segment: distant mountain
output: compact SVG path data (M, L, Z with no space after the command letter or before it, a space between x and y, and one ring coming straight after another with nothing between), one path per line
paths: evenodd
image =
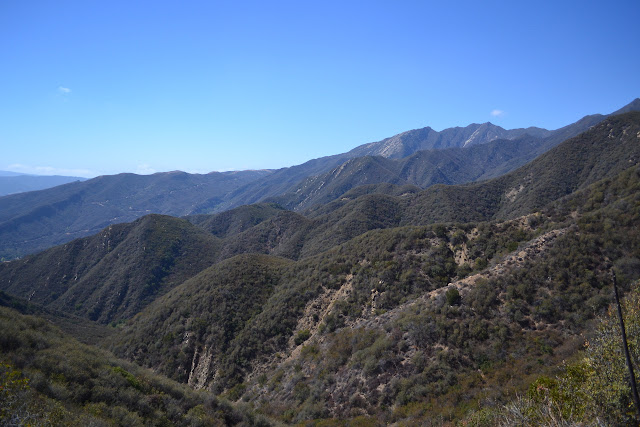
M246 247L253 246L253 251L288 257L294 259L312 256L373 229L431 224L441 222L468 222L512 219L538 210L550 203L601 179L614 176L640 162L640 111L609 118L584 133L564 142L533 161L508 174L487 181L465 185L436 185L423 190L413 186L399 186L387 183L356 187L335 201L309 209L304 216L287 212L271 216L238 236Z
M213 208L210 212L219 212L242 205L264 201L270 198L296 192L299 186L304 186L304 180L329 172L344 163L355 158L369 156L379 156L387 158L399 158L408 156L420 150L470 146L491 142L499 138L509 140L523 137L530 134L539 139L551 133L547 130L536 128L506 130L489 123L479 125L473 124L463 128L458 127L448 129L438 132L428 128L409 131L381 141L362 145L346 153L314 159L299 165L277 170L271 175L262 180L251 183L231 194L229 198Z
M277 203L289 209L299 211L337 199L350 190L359 186L384 183L399 185L412 185L424 188L437 184L461 184L479 181L499 176L514 170L567 139L585 131L608 116L592 115L584 118L577 122L554 131L548 131L537 128L520 129L507 131L491 124L471 125L466 128L452 128L439 133L428 128L404 133L380 142L358 147L355 151L377 153L375 158L368 155L348 160L326 173L310 177L302 181L285 194L261 200ZM462 147L416 151L420 142L425 146L437 147L443 141L453 144L462 144ZM636 100L619 111L633 111L640 108L640 100ZM490 142L485 141L497 135L509 137L514 139L494 139ZM401 156L394 150L402 146L402 153L413 152L407 156ZM476 130L469 136L472 129Z
M357 186L385 183L399 185L411 185L424 188L437 184L463 184L501 175L534 158L544 140L537 139L526 135L514 140L498 140L465 148L453 148L438 150L418 151L408 157L393 159L377 156L357 157L346 162L324 174L308 178L290 193L265 200L275 202L289 209L298 211L333 201Z
M545 129L533 127L521 129L506 130L489 122L481 124L474 124L464 127L449 128L439 132L434 130L429 127L405 132L378 142L362 145L352 150L348 153L356 157L375 155L390 158L401 158L406 157L418 151L459 147L466 147L479 144L484 144L498 139L511 140L527 135L538 138L548 137L553 133Z
M546 385L564 360L570 364L593 328L593 319L605 311L611 299L609 267L613 264L624 292L640 277L640 204L640 111L610 117L506 175L468 185L435 185L426 189L384 182L355 187L333 201L296 213L272 204L242 206L220 214L187 216L188 220L150 214L128 224L113 225L96 234L0 265L0 291L0 302L28 310L35 303L44 305L49 314L56 310L115 326L101 343L116 355L197 389L207 389L287 424L331 418L338 423L401 423L426 426L435 416L454 421L485 402L495 405L504 394L526 392L539 377ZM153 392L148 398L126 392L130 406L145 403L138 413L153 417L166 399L156 384L131 367L115 369L101 363L97 372L77 378L75 366L97 358L77 355L69 365L41 346L44 340L33 333L49 323L26 319L3 309L0 347L33 378L34 389L67 401L121 402L106 394L96 376L115 373L106 383ZM376 170L398 160L371 156L363 158ZM86 405L95 415L113 409L106 405ZM403 165L414 179L431 173ZM55 372L50 379L33 373L33 367ZM203 408L193 408L192 421L202 420ZM75 356L77 345L66 345L66 351Z
M66 176L42 176L30 175L14 174L10 172L6 172L0 171L0 197L11 194L45 189L72 182L79 181L85 181L87 178Z
M420 401L426 409L436 398L445 403L462 391L470 399L485 399L500 388L486 384L502 384L506 372L514 376L511 385L526 388L533 379L519 374L521 364L539 375L579 349L593 315L606 309L611 294L604 256L593 249L601 244L630 281L637 279L638 208L624 209L638 197L638 168L582 188L581 193L528 217L502 222L403 227L370 231L322 253L294 263L270 256L241 255L209 268L155 301L123 327L122 334L109 338L114 353L198 388L207 388L255 403L274 417L279 413L270 402L297 408L298 420L353 416L355 407L378 415L391 402L412 408ZM601 229L614 220L619 226L603 233ZM366 399L353 400L354 390ZM475 373L478 381L463 381ZM585 183L590 180L585 174L577 180ZM555 155L569 154L566 147Z
M398 159L410 156L419 151L471 147L492 142L511 140L533 141L534 147L528 147L521 154L505 160L503 164L490 166L480 179L494 177L517 168L565 140L583 132L604 119L606 115L595 114L585 117L574 123L553 131L532 127L522 129L506 130L490 123L472 125L446 129L440 132L427 128L408 131L384 140L359 146L346 153L312 160L303 164L278 170L264 179L253 182L231 193L227 199L216 205L214 200L208 204L211 212L220 212L242 205L267 201L286 194L285 203L294 209L297 205L302 209L313 204L315 196L303 193L307 192L314 193L313 185L309 186L309 180L319 183L325 182L321 176L341 168L343 164L354 158L370 156L379 156L391 159ZM381 179L389 173L385 171L373 172L370 164L367 168L370 176L353 175L355 182L340 186L352 188L365 182L376 182L375 174ZM637 99L611 115L626 111L640 110L640 99ZM436 182L451 183L464 183L462 176L445 176ZM460 165L461 170L468 165ZM328 190L321 190L326 195ZM339 195L340 191L333 193Z
M83 182L72 183L50 189L0 197L0 258L11 259L94 233L110 224L131 221L150 212L177 216L222 212L239 206L261 202L276 201L291 209L303 210L342 197L345 193L362 185L392 184L425 187L438 183L456 184L498 176L518 167L566 139L576 135L602 120L607 116L588 116L573 124L554 131L535 128L519 129L508 131L491 124L475 125L436 132L429 128L406 132L379 142L358 147L350 152L313 160L300 165L273 171L246 171L192 175L180 172L173 172L142 176L127 174L99 177ZM427 152L421 149L466 145L466 147ZM636 109L640 102L636 100L623 109ZM381 153L386 156L370 157Z
M44 249L76 238L93 234L111 224L128 222L147 214L156 213L180 216L196 213L203 208L203 200L222 200L228 193L249 182L269 175L271 171L244 171L240 172L209 173L205 175L171 172L148 175L123 174L99 177L85 181L67 184L49 189L0 197L0 258L11 258Z
M604 178L611 177L640 162L640 112L632 112L607 118L584 133L566 141L516 171L484 183L477 183L464 186L434 186L420 193L408 203L404 222L413 223L449 221L471 221L513 218L539 209L551 202Z

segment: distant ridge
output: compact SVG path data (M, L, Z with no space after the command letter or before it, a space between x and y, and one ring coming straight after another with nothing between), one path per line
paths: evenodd
M0 171L0 197L2 196L30 191L41 190L77 181L85 181L87 178L68 176L59 176L55 175L51 176L29 175L5 171Z
M466 147L486 143L500 139L511 140L527 135L539 138L550 136L552 132L545 129L532 127L525 129L506 130L489 122L481 124L472 124L465 127L459 127L449 128L439 132L429 127L408 131L380 141L360 146L348 152L355 157L359 157L367 155L374 155L396 159L406 157L418 151L459 147Z
M0 197L0 258L12 258L45 249L52 246L95 233L111 224L128 222L147 214L158 213L179 216L196 213L204 200L221 200L231 191L251 181L269 175L270 171L219 172L203 175L175 171L150 175L123 174L97 177L86 181L71 183L49 189Z
M346 153L311 160L303 164L278 170L263 180L255 181L235 191L228 198L217 205L212 201L207 206L213 206L208 212L221 212L242 205L268 201L283 195L289 196L307 185L307 181L341 167L346 162L355 158L369 156L379 156L391 159L405 158L420 151L450 148L472 147L501 140L514 141L529 138L537 140L536 146L527 151L521 156L511 159L501 167L496 167L493 172L489 171L483 178L490 178L513 170L562 142L587 130L607 117L619 112L640 110L640 101L636 99L616 112L609 115L597 114L586 116L574 123L552 131L534 127L523 129L506 130L490 123L470 125L466 127L454 127L438 132L428 127L405 132L380 141L361 145ZM460 183L465 182L447 178L442 183ZM312 204L311 200L301 204L301 208L305 208Z
M513 373L519 390L531 390L531 382L576 354L591 326L590 319L605 311L612 297L607 265L613 264L626 291L638 277L640 162L640 112L630 112L608 118L512 172L491 180L465 185L435 185L426 189L382 183L356 187L338 199L301 214L268 204L242 206L220 214L190 216L188 220L152 214L130 223L110 226L96 234L0 265L0 297L0 304L41 305L45 311L112 325L104 339L90 332L94 340L118 355L197 389L204 388L247 403L280 402L267 413L278 417L284 407L303 411L311 389L317 390L316 405L335 412L308 417L352 417L354 408L386 412L388 402L420 403L428 416L435 398L446 404L461 392L486 400L488 388L480 373L497 385L492 393L502 394L500 381ZM437 388L407 397L396 385L401 384L439 384ZM12 351L35 346L5 336L3 348ZM41 361L65 367L65 379L73 376L74 368L51 355ZM396 161L375 155L363 158L373 165ZM377 399L381 383L391 392L389 400ZM125 388L129 377L117 369L115 377ZM431 365L450 376L451 381L434 370L424 372ZM523 365L535 376L520 378ZM188 174L161 174L189 180ZM487 368L487 360L498 365L497 372ZM366 398L354 403L354 390ZM20 325L14 336L29 333ZM464 382L472 374L478 381Z
M176 171L143 176L128 174L98 177L87 181L71 183L48 189L0 197L0 259L11 259L94 233L111 224L131 221L150 212L178 216L223 212L236 207L261 202L277 202L291 209L301 210L314 208L320 204L334 201L361 185L389 185L426 187L435 184L457 184L496 177L513 170L565 140L582 133L608 116L592 115L552 132L538 128L505 130L490 123L448 129L438 132L428 128L405 132L379 142L359 146L349 152L312 160L300 165L284 169L214 173L199 175ZM635 100L618 111L632 110L640 107L640 100ZM342 168L350 174L337 174ZM369 192L379 190L370 186Z

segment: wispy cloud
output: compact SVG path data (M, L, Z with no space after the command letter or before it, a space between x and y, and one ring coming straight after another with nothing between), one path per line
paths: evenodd
M61 86L59 86L58 89L58 93L63 95L67 95L67 94L71 93L71 89L67 87Z
M495 109L490 112L491 116L496 117L500 117L504 115L505 113L504 111L497 109Z
M136 173L139 174L143 175L152 174L156 172L156 170L148 164L144 163L142 164L137 165Z
M20 173L38 175L61 175L68 176L91 177L97 175L88 169L74 169L60 168L49 166L35 166L20 164L12 164L5 167L9 171Z

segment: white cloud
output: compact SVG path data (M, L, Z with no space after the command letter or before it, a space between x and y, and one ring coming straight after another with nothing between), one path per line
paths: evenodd
M59 86L58 88L58 92L61 94L65 95L71 93L71 89L63 86Z
M139 174L143 175L152 174L156 172L156 170L155 169L151 167L151 165L144 163L145 164L140 164L137 166L136 173Z
M504 115L505 113L504 111L497 109L495 109L490 112L491 116L496 117L500 117Z
M20 164L12 164L7 166L6 170L20 173L36 175L58 175L69 176L92 177L97 175L88 169L76 169L58 168L50 166L35 166Z

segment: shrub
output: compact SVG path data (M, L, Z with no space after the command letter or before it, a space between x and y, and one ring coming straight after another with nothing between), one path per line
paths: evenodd
M458 305L461 303L461 297L459 291L455 288L451 288L446 291L445 295L447 302L447 304L451 306Z
M306 340L310 338L311 334L309 330L305 329L298 332L298 333L294 340L296 346L298 346L305 342Z

